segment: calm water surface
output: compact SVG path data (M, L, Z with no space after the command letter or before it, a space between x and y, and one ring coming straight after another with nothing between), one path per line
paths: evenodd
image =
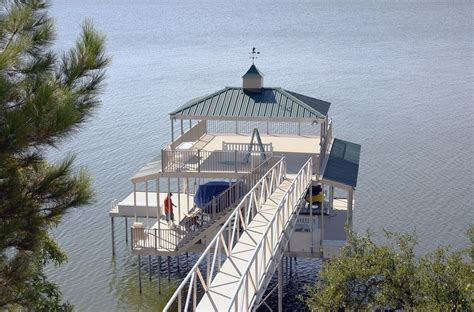
M121 199L131 191L130 176L150 159L156 156L163 144L169 140L169 120L166 113L190 99L227 86L240 86L241 76L249 66L248 51L254 45L263 53L256 63L264 73L266 86L278 86L332 102L331 111L337 137L361 143L363 147L354 223L357 230L372 229L379 232L383 228L400 231L416 230L419 236L421 253L438 245L467 246L465 230L473 219L473 46L472 3L408 3L350 4L280 1L130 1L54 1L52 11L57 23L59 50L71 46L79 32L79 25L87 17L108 36L107 48L113 58L101 107L92 121L76 136L62 145L59 152L51 153L51 159L59 159L72 150L78 154L78 164L87 166L94 178L96 204L71 211L53 234L69 255L69 263L58 269L50 268L49 273L61 286L65 297L80 311L158 310L171 294L186 270L186 261L183 257L179 274L174 265L170 282L164 282L162 296L157 296L156 281L144 280L144 295L138 296L136 258L130 257L124 241L124 224L118 221L116 259L111 258L109 209L112 198ZM305 283L314 280L319 262L299 260L292 278L285 304L288 310L299 308L294 297ZM190 255L188 267L196 256Z

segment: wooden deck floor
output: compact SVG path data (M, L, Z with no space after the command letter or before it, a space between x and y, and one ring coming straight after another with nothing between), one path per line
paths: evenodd
M319 144L320 140L319 136L308 136L286 135L265 135L261 134L262 144L272 143L274 152L295 152L308 154L319 153L320 149ZM223 142L232 143L250 143L251 135L213 134L206 134L198 141L193 145L197 148L209 151L222 150Z
M287 189L291 183L291 180L285 180L262 207L260 211L254 218L242 235L232 251L232 255L226 260L212 282L209 291L212 295L213 300L211 301L208 295L204 295L197 307L197 311L229 311L230 299L237 289L241 273L248 265L254 253L256 245L262 240L264 231L276 211L279 202ZM249 286L248 291L253 295L255 290ZM270 260L270 255L266 258Z

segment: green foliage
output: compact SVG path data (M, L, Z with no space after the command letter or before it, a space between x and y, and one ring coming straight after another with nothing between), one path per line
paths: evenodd
M89 176L82 170L73 170L74 156L69 156L58 164L49 164L43 153L49 147L54 147L81 127L93 113L100 103L98 96L103 86L104 70L110 60L105 56L104 37L97 33L89 22L84 23L81 35L72 49L62 55L57 55L52 48L54 37L54 23L47 13L49 4L42 0L0 0L0 309L59 310L71 310L71 305L62 303L59 288L47 280L43 272L44 265L48 263L59 265L68 259L47 232L56 226L67 209L89 203L92 198Z
M302 298L313 311L325 311L342 309L349 310L371 310L377 308L402 309L408 311L470 311L474 309L473 302L474 286L474 270L471 245L471 260L466 249L452 252L447 248L440 247L422 257L417 257L414 251L417 243L415 233L397 234L389 232L384 232L389 243L385 245L377 245L372 241L370 233L359 235L353 232L349 232L347 245L342 248L341 256L324 263L316 284L307 286L309 297ZM474 227L470 227L469 234L474 246Z

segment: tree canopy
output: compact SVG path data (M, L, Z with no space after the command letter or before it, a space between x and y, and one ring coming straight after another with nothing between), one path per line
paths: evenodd
M307 286L309 297L302 298L312 310L325 311L342 309L354 311L379 309L414 311L470 311L474 309L473 303L474 289L474 267L472 262L474 254L474 228L470 227L469 234L471 241L471 249L452 251L448 248L440 247L422 256L415 256L415 249L417 242L415 233L400 234L384 232L389 243L385 245L378 245L372 240L370 232L362 236L350 231L347 245L343 248L340 256L324 263L316 284Z
M49 148L55 148L63 139L72 135L83 126L100 103L99 96L103 87L104 76L109 60L105 53L104 36L95 31L90 22L84 22L80 37L69 51L58 55L53 48L55 36L54 23L48 14L49 2L42 0L0 0L0 309L25 308L31 310L68 310L70 305L62 302L58 287L47 279L42 268L48 263L59 265L66 260L66 256L48 233L51 228L57 226L62 216L68 209L89 203L92 198L90 180L85 171L74 169L74 156L70 156L58 163L49 163L45 157L45 151Z

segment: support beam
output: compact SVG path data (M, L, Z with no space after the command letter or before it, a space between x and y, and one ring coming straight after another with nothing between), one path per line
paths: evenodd
M136 212L137 208L137 196L136 194L137 190L136 183L133 183L134 189L134 209L135 207L134 212L134 222L137 222L137 216Z
M324 195L321 203L320 212L321 210L320 219L320 249L321 253L323 253L323 249L324 231L324 202L325 204ZM324 193L324 184L321 184L323 195ZM323 256L324 258L324 253Z
M156 180L156 187L157 205L157 219L158 229L158 233L160 233L161 223L160 221L161 219L160 199L160 181L159 176ZM159 247L161 247L161 239L159 239Z
M114 225L114 217L111 217L111 231L112 247L112 255L115 256L115 242Z
M171 143L175 142L174 141L174 119L172 119L170 120L171 124Z
M311 246L310 250L312 254L313 251L314 243L314 238L313 234L314 226L313 212L312 203L312 195L313 197L312 190L312 181L311 179L311 184L309 188L309 199L310 199L309 203L309 207L311 224L310 230L311 238Z
M171 267L171 258L169 255L167 258L168 277L168 281L170 281Z
M148 264L149 278L150 282L152 279L152 266L151 259L151 255L149 255L148 258Z
M141 259L140 255L136 256L138 257L138 275L139 289L139 293L142 294L142 289L141 272Z
M181 133L181 137L184 133L184 123L183 125L184 121L182 118L180 121Z
M283 258L282 258L278 266L278 311L281 312L283 311Z
M125 239L127 245L128 243L128 218L126 215L125 220Z
M161 293L161 275L160 277L161 273L161 256L158 256L158 260L157 275L158 292L160 295Z
M178 216L177 223L179 224L181 220L180 218L181 218L181 185L180 180L181 182L181 178L178 175L177 179L178 197Z
M348 212L347 217L347 224L348 224L350 229L352 230L353 209L353 195L354 191L353 190L349 190L348 192L347 209Z

